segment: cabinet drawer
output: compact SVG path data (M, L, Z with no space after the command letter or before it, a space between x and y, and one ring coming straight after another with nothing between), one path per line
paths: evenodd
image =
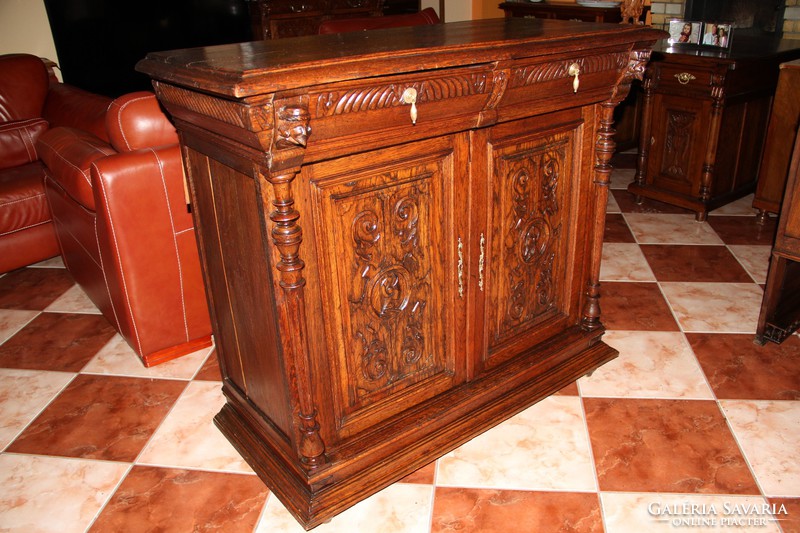
M595 55L568 57L555 60L520 63L512 66L510 70L507 90L500 107L503 118L517 118L516 115L509 116L508 111L513 109L515 112L524 111L528 114L572 107L608 96L608 87L613 85L628 64L628 51L611 51ZM577 87L575 84L577 73Z
M658 90L667 91L675 91L683 93L690 93L698 96L711 97L713 88L712 84L714 71L705 69L692 68L685 65L658 65Z
M489 65L468 68L450 69L409 76L386 77L325 87L308 95L308 106L312 131L308 144L309 153L324 146L331 148L326 143L331 141L352 143L355 137L360 143L390 145L434 133L439 134L475 125L490 95L492 75ZM403 95L407 90L415 93L416 124L412 119L412 104L406 101Z
M264 8L268 13L273 15L278 14L300 14L324 10L324 0L272 0L274 1L264 2Z
M378 0L332 0L330 4L331 10L335 12L364 11L370 11L377 10L378 6Z

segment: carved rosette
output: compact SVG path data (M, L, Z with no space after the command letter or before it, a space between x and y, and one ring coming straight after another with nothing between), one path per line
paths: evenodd
M351 245L351 280L346 313L355 342L352 359L348 363L355 381L352 401L359 403L372 394L429 369L433 363L425 324L430 321L427 306L432 296L430 284L430 259L425 252L428 238L420 229L420 218L428 209L427 204L430 200L429 187L423 178L405 186L374 191L365 198L356 198L352 202L340 200L338 215L348 222Z

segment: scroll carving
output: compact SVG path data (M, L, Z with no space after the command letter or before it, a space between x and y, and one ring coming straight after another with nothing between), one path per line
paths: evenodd
M487 90L487 73L474 73L469 75L453 76L433 79L404 84L392 84L375 87L363 87L350 90L321 93L317 96L315 117L327 117L390 108L403 105L401 98L403 91L412 86L417 92L417 103L439 101L467 95L484 94Z
M381 186L336 199L336 216L348 242L337 247L338 252L352 255L343 285L348 287L342 322L353 341L347 352L348 373L352 378L349 395L351 407L368 403L372 395L388 388L396 389L403 382L412 383L435 372L434 343L429 304L433 295L431 284L431 258L427 255L431 247L428 217L431 207L431 171L421 167L408 171L390 171L377 180L381 183L393 183L388 187ZM401 172L409 172L414 178L398 184Z
M502 262L493 275L497 277L500 286L498 296L501 305L495 310L493 340L498 342L533 323L537 317L557 306L558 251L562 243L562 217L560 199L568 142L566 137L548 138L544 144L533 149L507 156L501 160L505 194L502 223L494 231L501 231Z
M685 182L690 182L686 165L689 163L689 153L691 145L690 128L696 117L693 113L673 111L668 114L663 170L668 175L674 178L678 178Z

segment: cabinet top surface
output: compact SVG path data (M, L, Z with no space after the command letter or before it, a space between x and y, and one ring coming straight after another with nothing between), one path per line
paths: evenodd
M800 55L800 40L761 38L750 36L734 36L730 50L721 51L713 47L703 47L680 45L669 45L666 41L662 41L654 47L654 57L675 61L683 61L729 63L745 60L756 60L773 58L779 61L789 60Z
M370 31L269 40L151 53L137 64L137 70L158 80L225 96L244 97L315 85L363 78L469 65L530 57L559 55L571 57L603 47L650 48L666 32L642 26L515 18L502 18Z

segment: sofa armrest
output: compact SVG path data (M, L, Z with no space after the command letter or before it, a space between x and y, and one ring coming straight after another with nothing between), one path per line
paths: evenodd
M43 132L47 130L49 124L43 118L16 121L0 124L0 169L9 168L23 165L40 159L36 149L36 142Z
M121 153L98 160L92 166L92 183L95 196L97 239L108 290L121 333L140 354L149 353L210 334L210 325L192 218L184 198L183 171L180 147L173 146Z
M100 139L89 133L76 129L65 127L57 127L50 129L41 136L36 144L39 155L53 180L57 182L72 198L91 211L95 210L95 203L90 174L90 167L95 161L117 153L112 147Z
M43 111L43 116L50 124L51 128L61 126L73 128L89 132L107 143L109 139L105 125L105 115L112 101L111 98L86 91L68 84L52 83L49 88Z

